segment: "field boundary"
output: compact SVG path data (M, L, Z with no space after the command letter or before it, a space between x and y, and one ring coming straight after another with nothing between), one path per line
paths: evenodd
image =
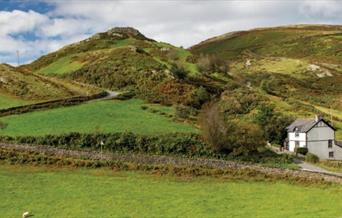
M85 96L76 96L68 98L54 100L42 102L31 104L19 106L3 109L0 110L0 117L8 116L10 115L21 114L39 110L49 109L61 107L77 105L88 101L93 100L99 99L107 97L109 93L105 91L91 95Z
M80 150L72 150L40 145L18 144L0 143L0 160L14 164L52 165L53 166L64 166L96 168L101 167L109 167L116 170L133 170L144 171L161 174L172 174L178 176L209 176L232 179L264 181L264 180L273 181L282 180L306 184L329 184L333 183L342 184L342 178L334 176L296 170L266 167L255 164L247 164L230 161L216 159L196 158L188 158L176 156L154 155L150 155L135 153L116 153Z

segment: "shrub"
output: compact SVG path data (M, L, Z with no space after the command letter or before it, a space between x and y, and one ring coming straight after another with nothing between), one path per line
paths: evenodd
M206 144L201 139L199 135L195 134L185 134L178 133L154 136L143 136L128 132L122 133L109 133L105 134L101 133L86 134L76 133L71 133L57 136L51 135L32 137L25 137L27 136L12 138L0 138L4 142L14 142L26 144L35 144L46 145L71 149L83 149L100 150L101 146L104 150L115 152L137 152L153 154L172 154L192 156L210 156L212 153ZM103 146L100 145L103 141Z
M305 161L312 163L318 163L319 161L319 160L318 156L315 155L311 153L307 153L307 155L305 157Z
M174 66L171 68L171 72L173 76L177 79L182 80L186 78L187 74L187 73L184 68L178 66Z
M213 150L218 152L225 153L230 153L236 155L247 154L251 152L256 151L261 147L264 147L266 143L265 143L262 132L257 124L239 122L235 120L225 121L222 111L217 103L213 103L206 106L202 112L199 119L202 130L203 137L207 143L211 145Z
M209 55L202 55L198 58L197 63L198 61L198 66L201 72L208 74L216 72L221 73L226 73L228 70L228 65L226 61L222 59L218 56L213 54Z
M192 106L198 109L200 109L203 104L210 100L210 96L207 90L201 86L201 87L197 89L193 97L193 99Z
M308 148L304 147L297 147L295 150L296 154L300 154L305 155L308 153Z
M176 108L176 112L175 114L177 118L184 119L189 119L190 117L191 116L196 114L196 113L195 109L192 108L188 106L181 105L177 105Z
M127 100L132 98L136 95L134 90L130 90L123 92L124 93L120 93L117 97L116 95L116 99L123 100Z
M141 108L143 110L147 110L148 108L148 106L144 105L142 105Z

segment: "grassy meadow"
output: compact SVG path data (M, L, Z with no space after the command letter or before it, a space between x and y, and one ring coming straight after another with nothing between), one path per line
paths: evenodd
M3 109L12 107L19 106L31 103L33 103L32 101L28 101L12 97L0 94L0 109Z
M190 125L174 121L171 117L174 113L174 108L155 105L144 104L143 100L134 99L124 101L93 101L82 105L60 108L34 112L18 115L14 115L0 118L0 121L8 125L5 129L0 130L0 134L14 136L33 136L51 134L60 134L72 132L88 133L95 132L119 132L130 131L139 134L159 134L177 132L196 132L197 130ZM141 108L143 105L149 107L146 109Z
M25 166L24 167L0 165L0 190L2 198L0 205L1 216L9 218L20 217L24 211L30 211L36 217L163 217L260 217L285 218L290 217L313 218L340 217L342 213L341 187L335 186L326 187L314 186L302 186L283 183L230 181L205 177L190 179L165 176L163 177L148 175L135 172L115 172L107 169L89 170L39 168Z

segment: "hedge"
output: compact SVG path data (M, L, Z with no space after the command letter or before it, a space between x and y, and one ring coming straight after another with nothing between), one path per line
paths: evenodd
M0 141L7 142L12 142L26 144L48 145L50 146L74 149L83 149L98 150L102 149L107 151L118 152L136 152L154 154L173 154L191 156L213 156L211 149L202 141L199 135L195 134L178 133L154 136L138 135L128 132L122 133L96 133L90 134L76 133L72 133L61 135L50 135L34 137L32 136L22 136L13 138L11 137L0 137Z

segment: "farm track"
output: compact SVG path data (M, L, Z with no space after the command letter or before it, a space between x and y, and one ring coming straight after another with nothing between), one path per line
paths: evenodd
M112 161L129 164L133 164L141 166L158 166L167 167L171 166L177 168L200 169L218 170L234 172L255 172L250 175L251 177L256 176L259 174L264 175L270 175L277 178L282 179L294 178L300 180L305 180L322 181L342 184L342 177L335 175L331 175L324 173L307 172L305 171L266 167L256 164L247 164L224 160L200 158L190 158L171 156L124 153L117 153L92 151L78 150L71 150L41 145L14 144L0 143L0 149L18 152L26 152L37 153L42 155L51 156L62 158L70 158L88 160L108 161Z

